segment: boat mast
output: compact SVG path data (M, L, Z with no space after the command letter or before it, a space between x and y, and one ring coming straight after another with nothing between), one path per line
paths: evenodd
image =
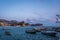
M57 26L60 26L60 15L58 14L56 15L57 19L56 17L56 22Z

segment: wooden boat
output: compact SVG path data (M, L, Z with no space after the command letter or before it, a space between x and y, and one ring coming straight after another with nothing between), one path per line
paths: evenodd
M54 36L56 36L56 32L54 31L42 31L41 33L45 35Z
M36 31L34 30L26 30L26 33L35 34L36 34Z

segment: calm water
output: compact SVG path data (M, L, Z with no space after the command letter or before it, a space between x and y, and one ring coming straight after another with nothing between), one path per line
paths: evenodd
M0 40L58 40L58 37L53 37L44 35L39 32L38 32L35 34L29 34L25 33L25 30L28 29L32 29L34 27L2 27L1 25L0 30ZM6 28L11 30L6 30L10 32L11 32L11 36L9 36L5 35L4 31L6 31L1 29Z

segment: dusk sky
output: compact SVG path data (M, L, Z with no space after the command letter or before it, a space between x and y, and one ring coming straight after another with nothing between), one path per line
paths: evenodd
M29 20L33 20L36 21L34 20L43 21L48 21L46 20L51 21L55 21L56 15L56 14L60 14L60 0L0 0L0 19L14 20L27 20L25 19Z

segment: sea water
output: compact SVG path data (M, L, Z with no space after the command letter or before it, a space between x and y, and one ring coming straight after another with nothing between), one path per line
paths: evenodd
M3 26L0 26L0 40L59 40L59 38L57 37L53 37L41 34L41 32L37 32L36 34L27 34L25 31L25 30L35 28L30 26L31 27L16 27L12 26L8 27L7 25L7 27ZM8 31L12 34L9 36L5 35L5 33L3 32ZM8 30L2 30L4 29L10 29Z

